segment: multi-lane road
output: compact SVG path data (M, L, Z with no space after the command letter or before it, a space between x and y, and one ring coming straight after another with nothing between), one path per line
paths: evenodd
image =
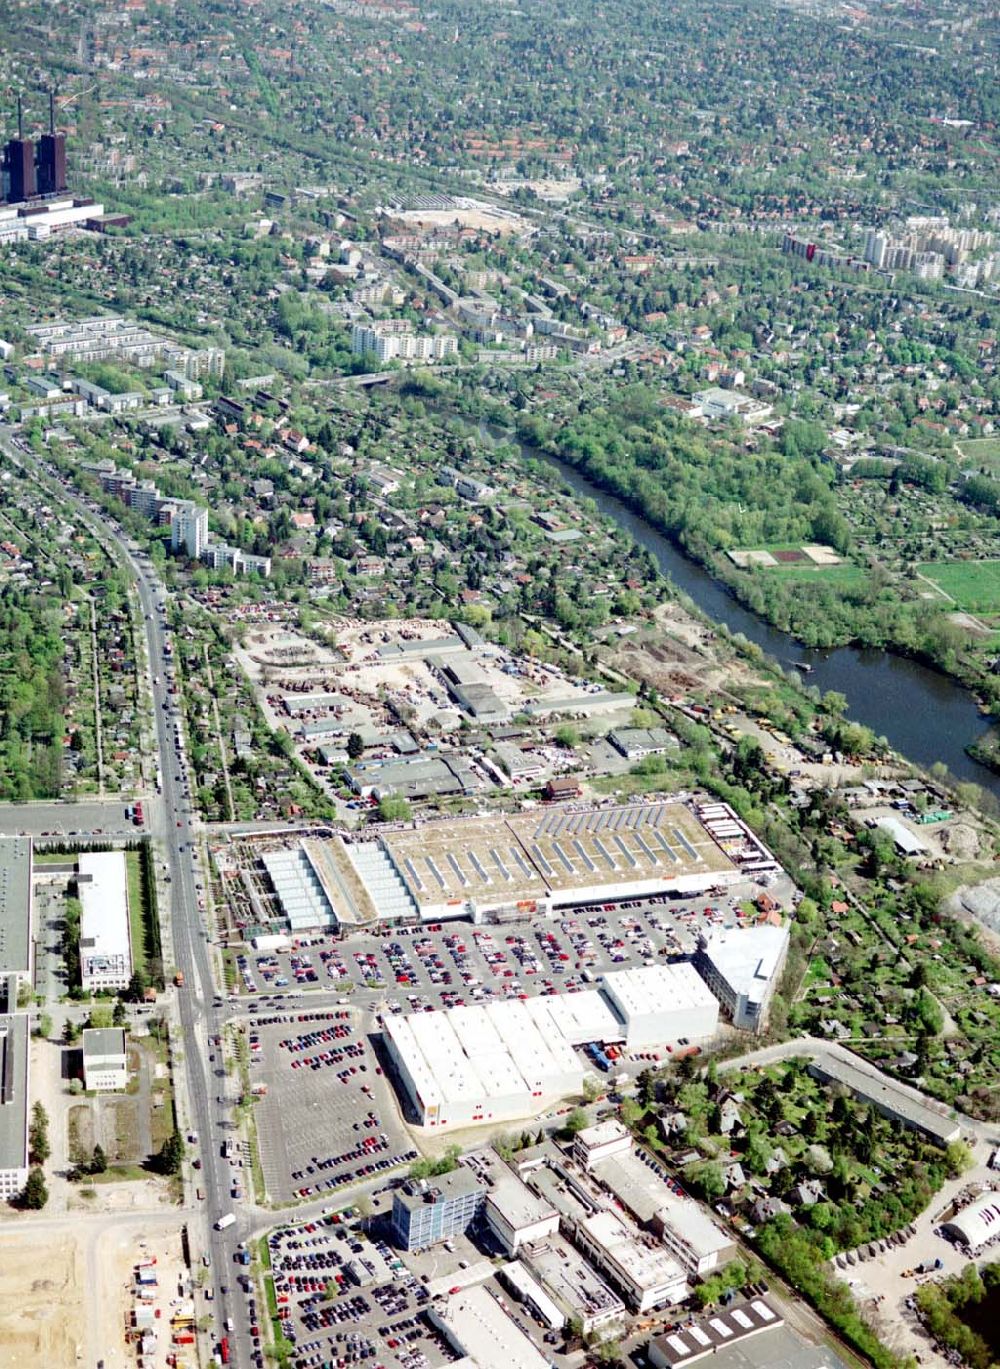
M229 1197L230 1171L220 1149L233 1120L231 1107L216 1100L225 1092L225 1079L217 1080L209 1056L209 1037L220 1034L225 1017L213 976L209 930L199 906L199 885L207 885L190 797L190 777L182 733L182 712L178 696L169 694L166 683L172 670L166 651L168 630L161 606L166 604L166 591L148 560L137 556L120 527L16 442L10 429L0 425L0 450L54 491L115 553L134 581L145 630L158 762L162 780L162 794L148 805L147 826L153 839L161 844L169 875L169 919L174 962L185 978L177 1003L183 1046L183 1061L191 1129L197 1133L196 1148L203 1164L197 1181L205 1193L203 1247L210 1252L218 1335L222 1335L230 1318L234 1326L229 1335L233 1364L250 1366L254 1360L244 1297L236 1295L234 1255L238 1242L254 1229L252 1213L237 1213L237 1222L220 1233L213 1222L233 1207ZM81 832L88 824L82 812L71 824ZM62 808L60 827L69 832L68 809ZM25 830L36 827L34 822L25 822Z

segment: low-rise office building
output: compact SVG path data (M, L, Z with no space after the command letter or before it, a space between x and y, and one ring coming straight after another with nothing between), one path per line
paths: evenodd
M633 1144L631 1134L625 1126L615 1118L609 1118L602 1122L582 1129L574 1139L574 1156L584 1169L590 1171L596 1165L609 1158L630 1152Z
M583 1253L617 1287L634 1310L639 1313L680 1302L687 1296L687 1276L678 1262L654 1238L636 1233L615 1211L603 1210L575 1224L574 1238Z
M87 1091L120 1092L127 1088L128 1078L126 1031L122 1028L92 1029L84 1029L82 1041L84 1084Z
M542 1240L558 1231L559 1215L555 1208L530 1189L513 1173L494 1170L491 1176L491 1185L486 1198L484 1212L487 1223L508 1256L515 1256L523 1246Z

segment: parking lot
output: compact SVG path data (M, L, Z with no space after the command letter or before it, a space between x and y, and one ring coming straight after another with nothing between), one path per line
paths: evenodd
M389 1086L363 1032L356 1025L357 1014L345 1009L327 1011L263 1014L248 1022L252 1085L260 1098L255 1108L260 1159L269 1198L278 1203L313 1197L373 1178L417 1157L398 1121Z
M753 913L752 900L762 891L749 880L719 896L677 899L664 896L575 909L550 920L476 928L466 921L388 928L342 940L320 935L298 938L291 949L256 953L248 946L238 964L243 995L263 996L314 988L347 994L351 999L402 1013L501 999L579 991L592 986L604 973L691 956L700 931L741 925ZM769 896L787 907L793 890L784 875L766 890Z
M295 1347L289 1362L297 1369L318 1369L368 1363L372 1369L439 1369L457 1358L422 1314L430 1295L387 1243L360 1236L349 1209L297 1226L281 1228L267 1237L276 1303L284 1338Z

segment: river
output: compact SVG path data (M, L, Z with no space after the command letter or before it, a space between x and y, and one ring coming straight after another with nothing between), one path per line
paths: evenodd
M804 649L792 636L773 627L738 602L726 588L639 515L564 462L522 443L523 454L551 465L578 494L594 500L599 509L654 555L663 573L709 617L757 644L785 667L801 661L813 668L804 678L813 686L842 693L848 699L848 715L885 738L896 751L925 767L941 760L958 779L974 782L1000 797L1000 776L967 755L965 746L983 734L987 726L970 692L950 678L915 661L887 652L846 647L822 651ZM480 433L511 442L510 434L480 425Z

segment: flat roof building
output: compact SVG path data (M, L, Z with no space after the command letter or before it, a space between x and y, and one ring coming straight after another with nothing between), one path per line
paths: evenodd
M124 1028L91 1029L84 1029L82 1040L84 1083L87 1091L118 1092L127 1089L128 1079L126 1034Z
M0 837L0 974L9 973L16 974L21 981L30 979L33 972L32 937L32 895L33 861L31 840L23 837Z
M582 1129L574 1138L574 1157L588 1171L601 1162L611 1157L630 1153L633 1144L631 1134L625 1126L615 1118L609 1118L604 1121Z
M961 1136L960 1125L940 1112L933 1110L914 1089L883 1075L872 1067L870 1071L859 1063L854 1065L826 1053L813 1059L808 1068L809 1073L824 1083L841 1084L849 1090L854 1098L871 1106L883 1116L923 1135L943 1148Z
M657 1167L630 1150L600 1158L591 1168L594 1178L606 1189L615 1196L636 1221L659 1236L666 1248L690 1276L702 1276L731 1259L736 1254L736 1246L731 1237L713 1221L708 1212L692 1199L678 1195L667 1183Z
M687 1276L679 1263L650 1236L643 1236L629 1227L617 1213L605 1209L576 1223L574 1238L582 1251L610 1280L638 1313L680 1302L687 1296Z
M478 1369L493 1369L496 1365L508 1369L548 1369L548 1362L500 1305L496 1297L484 1285L477 1285L435 1301L429 1306L428 1313L431 1320L458 1353L466 1355Z
M561 1330L567 1319L565 1314L547 1294L540 1284L520 1261L515 1260L500 1268L500 1279L510 1290L519 1301L523 1301L529 1308L534 1316L552 1330Z
M391 1058L414 1109L419 1124L439 1129L512 1120L536 1115L553 1100L582 1091L583 1067L567 1040L541 1030L527 1003L514 1000L401 1016L388 1016L384 1022L385 1041Z
M81 982L84 991L119 990L128 986L132 972L132 963L126 855L121 851L81 853L78 860L77 886L81 906L80 939Z
M539 1281L566 1318L579 1318L585 1335L624 1318L626 1309L622 1300L597 1272L563 1236L555 1234L544 1242L523 1251L521 1259Z
M559 1215L555 1208L530 1189L514 1173L493 1170L490 1177L492 1185L488 1192L485 1205L486 1220L508 1256L514 1256L524 1245L534 1243L558 1231Z
M391 1222L395 1238L400 1247L407 1251L425 1249L466 1231L481 1211L487 1192L469 1168L460 1165L455 1170L428 1180L410 1180L394 1192Z
M629 1051L679 1041L682 1037L697 1043L715 1037L718 1027L719 1005L709 987L689 963L638 968L604 974L601 981L602 992L625 1027L625 1044Z
M754 1298L698 1318L673 1332L655 1337L648 1347L649 1361L657 1369L682 1369L748 1338L781 1328L784 1324L784 1318L774 1305L764 1298ZM778 1363L777 1359L755 1358L754 1363Z
M8 1200L18 1195L23 1189L28 1177L28 1054L29 1044L28 1015L23 1013L11 1013L0 1016L0 1199Z
M693 964L719 1002L725 1015L738 1028L759 1033L766 1025L769 1007L783 970L790 940L790 930L787 924L780 927L765 925L716 931L700 936Z

